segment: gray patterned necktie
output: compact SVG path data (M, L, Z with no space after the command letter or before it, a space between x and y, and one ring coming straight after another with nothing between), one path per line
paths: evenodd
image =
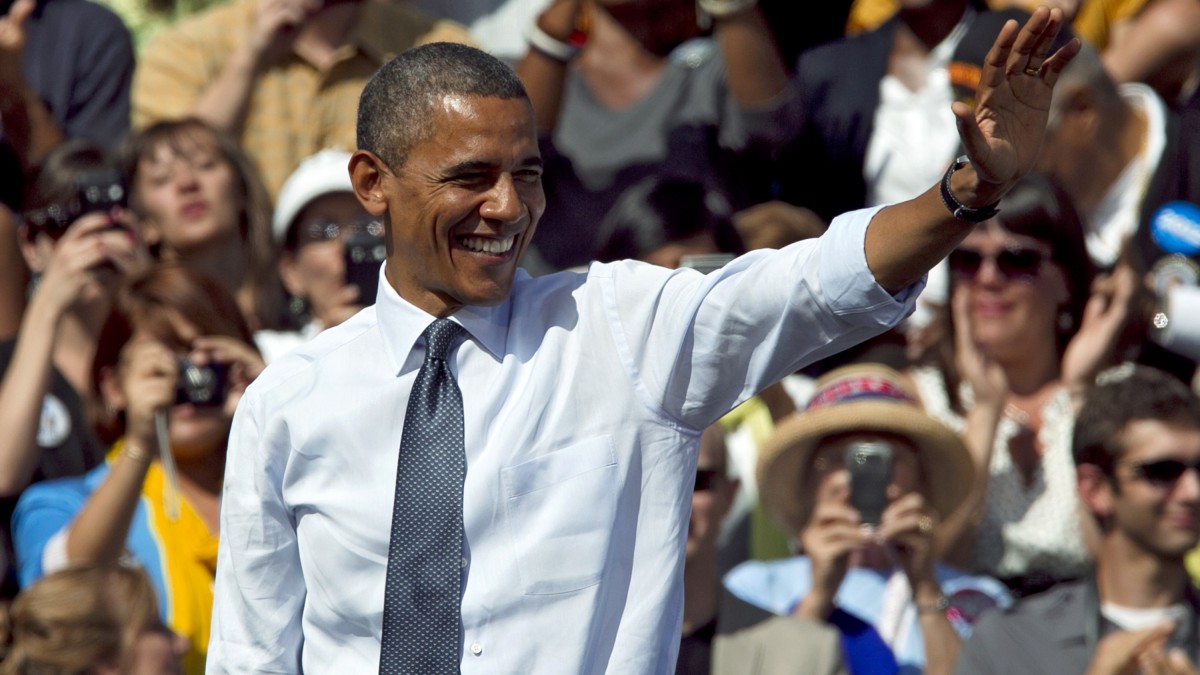
M446 362L446 353L465 330L448 319L438 319L425 330L426 355L410 394L401 439L387 571L380 665L380 675L430 675L459 672L461 581L461 555L463 524L463 489L465 474L464 427L461 392Z

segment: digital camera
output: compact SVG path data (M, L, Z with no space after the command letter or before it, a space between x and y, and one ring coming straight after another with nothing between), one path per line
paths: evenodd
M77 178L75 195L63 203L52 204L43 208L29 211L25 215L25 219L34 231L46 234L56 240L62 236L70 225L84 215L99 212L107 213L115 208L128 206L128 190L120 173L114 170L103 169L80 172Z
M228 365L215 362L202 366L196 364L185 357L180 357L178 363L178 377L176 385L175 405L189 404L199 407L216 407L222 405L226 397L228 385Z

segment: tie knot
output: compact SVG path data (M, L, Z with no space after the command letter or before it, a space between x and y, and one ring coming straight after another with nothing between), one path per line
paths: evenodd
M465 332L464 328L448 319L443 318L435 321L423 333L426 343L426 358L444 360L448 351L458 336Z

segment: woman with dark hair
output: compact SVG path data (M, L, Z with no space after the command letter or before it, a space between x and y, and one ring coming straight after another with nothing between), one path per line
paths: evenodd
M1030 175L1001 201L999 216L978 226L949 257L952 297L943 318L947 327L933 363L910 372L926 407L932 415L962 433L976 465L975 487L965 505L943 523L938 544L949 562L1005 580L1017 593L1031 592L1084 572L1089 560L1086 519L1080 519L1070 447L1074 410L1073 398L1111 357L1133 300L1136 275L1122 267L1106 284L1093 283L1094 273L1085 248L1082 222L1063 192L1043 176Z
M131 192L131 204L139 217L141 233L157 259L178 262L191 270L218 280L233 296L252 330L280 329L285 321L283 288L276 272L270 201L253 165L232 138L196 118L156 123L131 137L124 148L123 161Z
M106 463L81 477L41 483L24 492L13 515L13 534L19 580L23 586L54 570L79 563L111 563L130 556L148 571L155 584L166 625L192 643L184 661L186 673L202 673L210 620L218 525L218 506L233 410L246 386L265 367L233 298L217 283L177 265L157 266L124 289L103 328L90 377L103 402L94 408L101 437L112 444Z

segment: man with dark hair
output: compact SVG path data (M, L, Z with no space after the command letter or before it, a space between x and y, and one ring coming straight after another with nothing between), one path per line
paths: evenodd
M349 160L351 183L362 206L385 223L388 252L375 305L273 363L244 395L232 430L224 488L209 672L556 673L669 673L677 656L682 612L682 562L701 432L731 408L792 371L895 325L910 309L924 272L951 249L1033 163L1037 154L1053 84L1076 46L1049 54L1062 14L1045 10L1020 29L1014 21L995 42L979 106L956 108L972 161L956 164L941 184L912 201L839 217L825 236L776 251L753 251L709 275L630 262L595 264L588 271L533 278L516 267L543 213L542 166L532 108L514 79L483 52L438 43L403 53L383 67L362 93L365 112L416 100L416 139L388 135L411 121L368 112L361 121L363 145Z
M1083 673L1101 675L1135 672L1169 675L1196 675L1195 662L1200 656L1200 595L1190 583L1183 557L1200 541L1200 400L1188 387L1166 373L1142 366L1125 365L1103 373L1085 399L1076 424L1073 445L1081 501L1099 522L1102 536L1094 577L1062 585L1024 600L1005 612L983 618L963 650L956 672L963 675Z

